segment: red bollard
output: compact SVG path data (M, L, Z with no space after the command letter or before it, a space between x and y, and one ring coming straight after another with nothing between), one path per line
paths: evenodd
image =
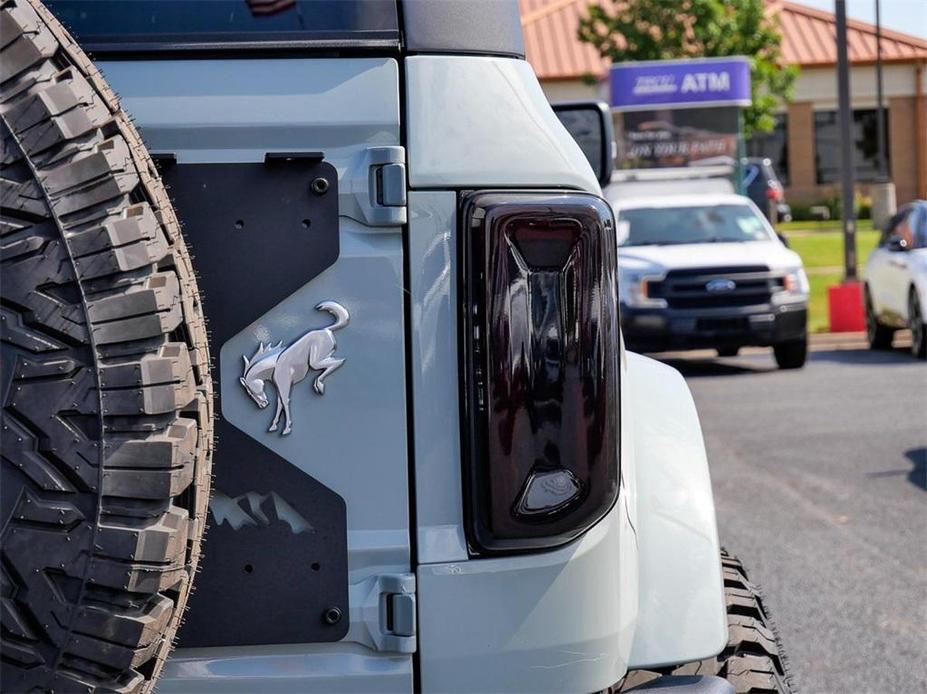
M830 332L859 332L865 330L865 320L863 298L863 286L861 281L846 281L841 284L828 288L829 316Z

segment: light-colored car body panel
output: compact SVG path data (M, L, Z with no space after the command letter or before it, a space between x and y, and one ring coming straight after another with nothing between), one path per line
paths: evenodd
M413 56L406 59L406 114L409 137L408 148L409 180L412 188L480 187L509 186L574 188L599 193L599 185L585 156L553 112L530 65L524 60L476 56Z
M601 691L617 681L625 674L637 615L636 541L626 503L626 489L610 512L579 539L554 551L517 556L481 559L458 563L419 565L417 575L420 611L420 639L419 662L423 692L521 692L548 693Z
M397 655L372 658L369 649L357 643L338 642L331 644L306 644L187 649L180 649L172 654L157 688L158 694L292 694L296 692L317 692L321 694L343 694L365 692L381 694L407 694L412 691L411 657Z
M892 250L886 247L881 247L874 250L867 261L864 273L865 280L869 290L875 312L883 322L894 327L905 327L910 318L908 314L908 297L912 286L916 289L921 307L927 307L927 248L917 248L909 250Z
M719 266L753 265L759 263L769 266L771 270L792 270L801 267L801 259L795 252L786 248L777 240L761 241L721 243L697 243L666 246L638 246L622 247L619 251L619 257L629 264L632 259L640 262L658 266L664 270Z
M457 283L457 194L452 191L412 191L409 196L409 287L411 294L411 378L413 391L415 492L418 550L418 562L424 564L462 562L469 558L462 518L463 514L460 427L459 361Z
M639 548L639 612L630 661L631 667L651 667L711 657L722 650L728 639L715 513L708 464L697 412L687 385L677 371L652 359L629 353L625 395L633 405L633 455L637 486L637 536Z

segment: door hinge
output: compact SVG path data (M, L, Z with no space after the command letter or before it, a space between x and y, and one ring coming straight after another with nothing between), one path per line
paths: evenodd
M394 652L407 654L415 652L417 647L417 616L415 575L410 573L382 574L365 580L361 588L365 596L360 606L352 609L352 632L348 638L362 643L378 651ZM361 634L355 627L363 625Z
M407 223L407 192L404 148L400 146L369 147L359 154L355 163L342 179L341 213L369 226L397 226Z

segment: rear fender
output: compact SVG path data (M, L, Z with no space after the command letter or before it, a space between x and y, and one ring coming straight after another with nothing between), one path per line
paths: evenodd
M698 660L718 654L728 641L720 557L720 551L708 465L698 416L689 389L678 371L651 359L629 352L626 376L629 387L628 401L633 430L633 460L637 491L637 532L639 552L639 615L630 657L630 668L650 667Z

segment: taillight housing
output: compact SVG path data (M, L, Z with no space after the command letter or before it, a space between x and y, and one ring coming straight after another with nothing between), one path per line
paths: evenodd
M576 192L488 192L471 193L463 202L461 244L461 326L463 361L465 468L469 543L475 552L508 552L544 549L564 544L581 534L608 512L617 497L619 474L619 328L616 273L617 243L613 214L607 203L596 195Z

